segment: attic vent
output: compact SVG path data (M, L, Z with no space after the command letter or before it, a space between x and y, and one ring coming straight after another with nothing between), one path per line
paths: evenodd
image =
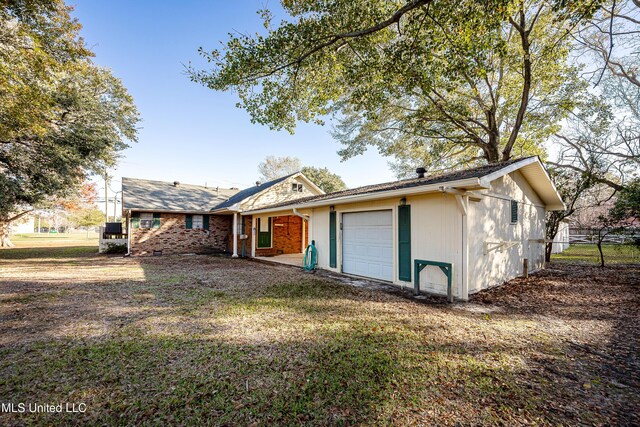
M261 184L261 182L259 181L257 181L255 182L256 186L260 186Z
M174 187L178 187L180 186L180 182L178 181L174 181L173 184Z
M416 172L418 176L418 178L424 178L426 171L426 169L421 167L416 169Z

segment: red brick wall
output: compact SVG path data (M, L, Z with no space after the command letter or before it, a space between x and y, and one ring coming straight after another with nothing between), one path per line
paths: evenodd
M169 214L161 213L160 218L160 228L154 229L144 229L140 228L131 230L131 246L132 254L139 255L152 254L154 250L160 250L165 254L203 252L214 252L225 251L231 232L231 216L210 215L209 230L191 229L186 229L186 214Z
M303 221L305 224L305 231L308 235L308 225L298 216L291 215L289 216L280 216L272 218L272 248L260 249L256 248L256 255L259 256L297 253L301 253L302 249L302 231Z

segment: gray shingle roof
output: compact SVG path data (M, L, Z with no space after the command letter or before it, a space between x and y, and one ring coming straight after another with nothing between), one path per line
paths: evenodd
M128 178L122 178L123 202L123 210L132 210L166 211L187 212L206 212L238 193L238 189L219 189L208 187L185 184L180 184L176 186L172 183L168 182Z
M214 210L224 209L232 206L237 203L241 202L246 199L270 187L283 181L292 176L298 174L296 173L292 174L248 188L238 192L227 200L220 204L215 206Z
M359 187L317 196L312 196L262 207L258 210L267 209L327 200L344 197L387 191L455 181L473 178L480 178L490 174L514 163L521 161L531 157L525 157L488 165L462 170L426 176L422 178L414 178Z

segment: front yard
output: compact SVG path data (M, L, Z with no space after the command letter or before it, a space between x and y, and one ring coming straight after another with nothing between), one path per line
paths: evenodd
M93 247L16 249L0 252L0 403L87 404L85 413L0 413L0 424L208 425L577 425L638 425L640 404L639 349L640 265L621 265L605 268L559 263L542 273L478 295L469 304L420 303L399 295L345 285L323 275L245 260L206 256L131 258L97 256Z

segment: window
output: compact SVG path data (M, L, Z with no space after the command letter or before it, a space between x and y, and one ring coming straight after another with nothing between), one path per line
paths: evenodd
M511 223L514 224L518 222L518 202L514 200L511 200L511 213L510 211L511 217Z
M203 229L203 215L193 215L192 220L192 228L195 229Z
M292 186L292 191L295 192L303 192L303 184L297 183L293 183Z
M153 226L153 213L140 213L140 221L139 228L152 228Z

